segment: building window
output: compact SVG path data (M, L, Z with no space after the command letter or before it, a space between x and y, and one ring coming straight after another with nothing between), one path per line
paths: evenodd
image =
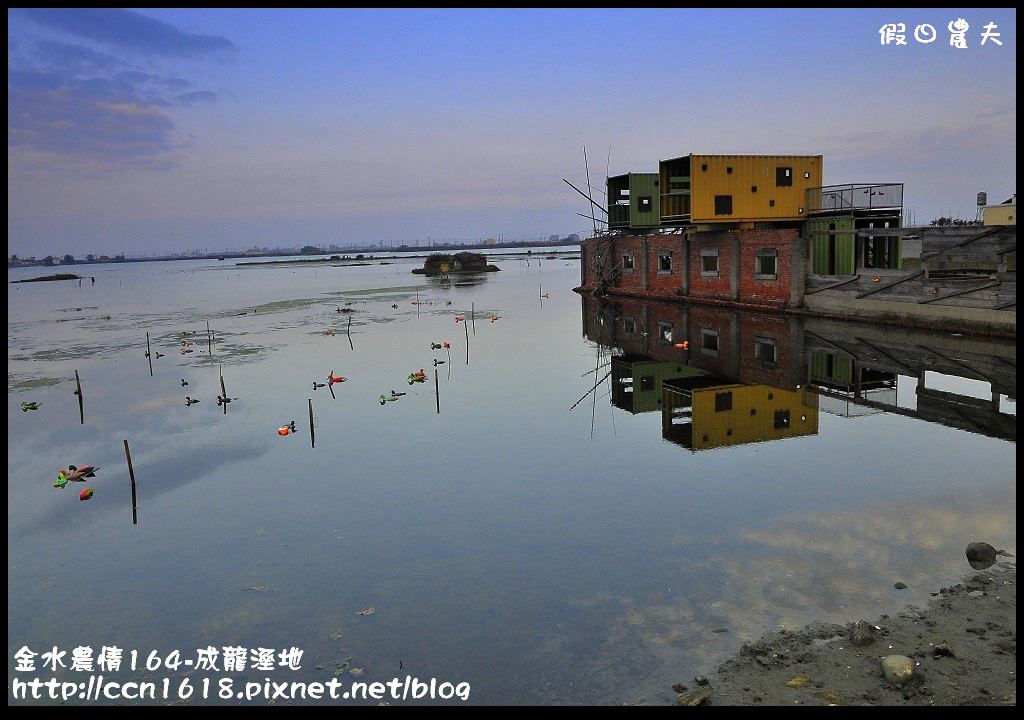
M701 328L701 349L703 353L717 355L719 350L719 335L718 331L710 328Z
M708 168L708 166L706 163L701 165L701 169L703 172L707 172Z
M805 170L804 177L805 179L809 179L811 177L810 172L806 172Z
M755 279L762 280L776 280L778 276L778 250L774 249L762 249L755 252Z
M631 273L634 271L634 251L629 250L623 253L622 263L624 272Z
M719 254L718 250L701 250L701 277L719 277Z
M733 170L733 167L731 166L727 166L727 174L732 174Z
M732 214L732 195L715 195L715 215L728 215Z
M788 186L792 186L793 182L793 175L791 167L776 167L776 185L779 187Z
M661 341L671 343L673 338L673 326L671 322L659 321L658 325L659 337Z
M756 193L757 191L757 187L758 186L755 185L751 186L751 191L752 193Z
M672 251L662 251L658 253L658 275L670 275L672 272Z
M653 208L652 197L648 196L638 197L638 212L652 212Z
M719 393L715 393L715 412L720 412L727 411L732 409L732 392L721 392Z
M636 322L634 317L630 316L625 316L627 317L623 317L623 331L625 335L630 336L636 336Z
M641 376L640 389L642 391L650 391L654 390L655 384L655 380L653 376Z
M763 337L755 337L754 342L754 356L759 365L771 369L775 369L777 362L777 344L775 339Z
M774 200L770 200L769 202L769 206L772 207L776 206L775 205L775 201Z
M779 410L774 412L774 429L788 429L790 426L790 414L789 410Z

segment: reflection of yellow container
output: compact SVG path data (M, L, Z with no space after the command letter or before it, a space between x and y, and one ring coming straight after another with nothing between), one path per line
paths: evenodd
M448 263L441 263L440 266L440 270L442 273L446 273L449 271L449 267Z

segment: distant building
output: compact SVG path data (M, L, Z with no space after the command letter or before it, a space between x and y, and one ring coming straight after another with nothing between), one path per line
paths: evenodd
M988 226L993 226L1000 225L1007 226L1016 224L1015 218L1016 196L996 205L986 205L982 207L983 215L983 225Z

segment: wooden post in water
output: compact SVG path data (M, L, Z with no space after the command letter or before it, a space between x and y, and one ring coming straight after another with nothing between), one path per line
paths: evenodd
M315 448L314 425L314 418L311 397L308 401L309 421L310 425L311 447Z
M226 402L227 396L224 379L222 370L222 366L220 366L220 383L222 390L222 397Z
M208 351L212 357L212 336L210 328L209 321L207 321L208 339Z
M438 374L435 366L434 375L435 373L435 394L436 398L437 414L440 414L439 389Z
M469 334L468 323L463 323L466 327L466 364L469 365Z
M80 410L80 416L81 424L85 425L84 424L84 405L81 385L79 375L77 369L75 372L77 389L76 389L75 393L78 397L78 399Z
M130 452L128 441L125 438L124 443L125 452L130 476L132 497L133 524L137 524L137 505L136 484Z
M416 291L416 297L417 313L417 317L419 317L420 311L419 313L419 308L420 302L419 304L419 299L418 288Z
M475 303L471 303L471 319L473 327L473 333L475 336Z
M149 334L147 330L146 336L147 340L147 352L146 354L149 361L149 366L151 377L153 376L152 358Z

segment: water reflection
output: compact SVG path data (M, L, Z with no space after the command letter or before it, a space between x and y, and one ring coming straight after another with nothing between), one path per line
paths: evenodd
M620 298L613 301L582 297L584 335L607 353L604 375L596 382L610 381L611 404L630 413L662 412L662 438L693 451L818 434L820 412L850 417L877 412L894 413L1012 442L1016 440L1016 415L1006 411L1016 396L1015 342L1009 340L965 337L928 331L888 328L815 318L742 312L692 304L665 303ZM986 398L964 391L937 389L952 379L976 381L987 387ZM900 401L900 383L912 382L915 400L911 407Z

